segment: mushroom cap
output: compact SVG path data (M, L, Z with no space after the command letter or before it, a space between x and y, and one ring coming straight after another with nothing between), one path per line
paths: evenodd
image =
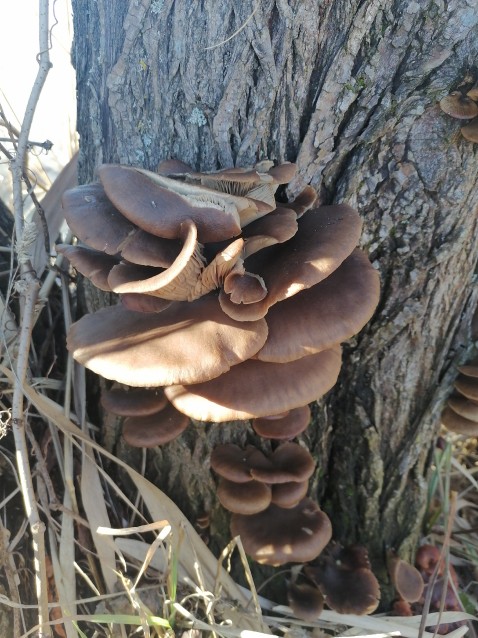
M258 481L250 481L246 483L236 483L223 478L219 482L217 489L217 497L222 506L229 511L237 514L252 515L264 510L271 504L271 488L267 485Z
M99 251L84 247L60 244L56 246L57 252L64 255L70 262L73 267L80 273L92 281L93 284L102 291L111 292L111 288L108 282L109 271L117 265L118 260L114 257Z
M460 128L461 133L465 139L474 143L478 143L478 122L476 118L473 121L466 125Z
M460 375L456 380L454 385L458 392L467 398L473 400L478 401L478 379L468 376Z
M446 407L442 414L441 419L442 424L449 430L469 437L478 436L478 423L462 416L449 407Z
M178 409L194 419L217 422L255 418L266 416L274 412L282 412L302 406L315 400L332 388L336 381L340 370L341 361L340 348L336 346L331 349L287 363L270 363L254 360L248 360L236 366L220 377L211 381L192 385L173 385L165 389L166 396Z
M309 482L306 480L301 482L276 483L271 486L272 491L271 502L279 507L287 509L294 507L306 496L308 489Z
M147 416L135 416L126 418L123 424L122 436L129 445L136 447L152 448L170 442L179 436L187 427L189 423L189 418L178 411L172 405L168 403L165 408L158 412Z
M168 403L162 388L156 388L152 390L141 388L131 388L127 390L117 388L101 392L101 406L108 411L121 416L148 416L156 413L165 408Z
M296 617L300 618L307 621L314 621L319 617L323 610L324 602L323 597L318 588L310 584L306 583L298 584L290 582L287 593L289 606L292 610Z
M117 165L104 165L99 167L98 173L108 198L119 211L131 222L151 234L170 239L179 237L178 231L181 223L187 219L193 219L198 229L198 238L200 242L212 242L230 238L240 234L241 228L238 205L250 206L251 202L242 198L234 198L202 187L190 185L135 168Z
M161 312L171 305L172 301L170 300L164 299L147 294L126 293L121 295L120 300L123 307L128 310L144 313L154 313Z
M332 529L330 521L325 513L321 511L317 504L309 498L304 498L296 507L289 509L280 508L274 505L259 513L251 516L233 514L231 521L231 532L233 536L240 536L245 550L252 558L261 564L276 566L289 562L306 562L312 560L318 556L330 540L332 533Z
M440 108L448 115L456 119L470 119L476 117L478 114L478 106L470 97L463 95L460 91L456 91L440 100Z
M259 250L272 245L290 240L296 233L298 228L297 219L297 215L292 209L278 206L274 211L246 226L242 233L245 240L244 258L248 257Z
M478 378L478 366L476 365L461 365L463 366L458 366L458 371L465 376L473 378Z
M156 387L179 383L198 383L220 375L231 367L255 354L265 341L267 334L267 326L264 320L253 323L239 323L226 316L221 310L216 297L208 296L191 303L173 303L162 312L145 314L127 310L120 306L108 307L94 314L85 316L73 325L68 336L68 347L75 359L93 371L107 378L135 387Z
M392 583L402 599L408 602L418 602L422 596L425 584L421 575L417 568L396 556L390 556L388 563L389 571Z
M246 270L262 277L268 292L264 299L256 303L244 305L233 303L223 290L220 294L220 305L228 315L239 320L248 321L265 316L269 308L273 305L319 283L331 274L351 254L359 239L362 225L360 217L354 209L344 203L310 210L301 218L297 233L286 243L274 245L255 253L245 261Z
M235 444L223 444L215 446L211 454L210 461L211 468L220 476L234 483L244 483L252 481L251 469L263 467L268 468L272 467L271 463L259 449L249 444L244 450Z
M310 408L305 405L274 416L270 416L254 419L252 423L252 427L257 434L263 438L281 440L288 440L297 436L307 428L310 422Z
M303 482L308 480L313 473L315 467L315 463L309 451L298 444L287 442L278 446L268 457L272 467L251 467L251 475L253 479L271 484L280 484L292 482Z
M468 91L466 95L471 99L476 102L478 102L478 87L476 86L475 86Z
M348 614L364 615L372 613L378 607L380 596L380 588L376 578L370 569L365 549L356 547L348 548L338 548L332 550L330 555L321 557L318 565L307 566L304 571L318 586L324 597L327 605L339 613Z
M363 251L356 249L329 277L312 287L272 307L267 314L268 337L263 347L255 356L262 361L286 362L324 350L357 334L370 319L379 301L380 285L378 274Z
M448 400L448 404L451 409L458 415L470 420L478 423L478 402L476 402L461 396L455 396L457 397L452 397Z

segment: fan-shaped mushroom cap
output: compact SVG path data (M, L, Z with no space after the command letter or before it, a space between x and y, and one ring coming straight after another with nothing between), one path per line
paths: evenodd
M212 381L193 385L174 385L165 389L168 399L181 411L198 420L217 422L255 418L266 416L272 412L285 411L311 402L326 393L336 383L341 363L340 348L335 348L285 364L267 363L255 360L249 360L233 368L227 373Z
M165 268L169 268L177 258L182 248L180 240L167 239L155 236L137 228L120 246L121 257L133 263L146 266Z
M264 344L267 334L267 327L264 320L250 324L239 323L226 316L221 310L215 297L210 296L188 303L173 303L161 313L147 314L128 311L120 306L108 307L94 314L85 316L72 326L68 339L68 347L77 361L106 378L136 387L155 387L178 383L198 383L219 375L253 355Z
M463 365L458 367L458 371L465 376L473 378L478 378L478 366L474 365Z
M271 468L272 464L259 449L253 446L249 445L244 449L234 444L217 445L212 451L210 459L210 465L213 470L222 477L234 483L245 483L253 480L251 473L251 468Z
M70 262L77 271L92 281L95 286L101 290L111 293L111 288L108 282L108 277L111 269L117 265L118 261L115 257L109 255L102 252L79 246L59 244L56 247L57 252L64 255Z
M250 481L246 483L238 483L222 478L219 482L217 489L217 497L222 506L229 511L237 514L252 515L264 510L271 504L271 488L267 485L258 481Z
M121 416L148 416L156 413L165 408L168 403L162 388L156 388L152 390L141 388L129 388L128 390L116 388L107 391L103 391L101 397L101 406L108 411Z
M323 597L318 588L309 584L305 583L298 585L294 583L290 583L288 587L288 603L296 617L300 618L307 621L314 621L319 617L323 610L324 602Z
M419 571L412 565L396 556L389 556L388 565L391 581L400 597L407 602L418 602L422 596L425 584Z
M298 231L288 242L269 247L254 254L245 261L246 271L262 276L269 294L261 301L253 304L242 305L234 304L223 290L220 295L221 306L226 313L239 320L246 321L265 316L270 306L317 284L331 274L352 252L359 239L361 230L361 221L357 212L345 204L330 206L325 206L308 211L300 220Z
M314 188L307 184L304 188L293 201L287 202L286 206L292 209L296 214L297 218L299 218L306 212L312 208L317 202L317 193Z
M462 416L454 411L450 407L446 407L442 414L441 419L442 424L448 429L452 431L469 437L478 435L478 423Z
M466 95L471 99L476 102L478 102L478 87L476 86L475 86L468 91Z
M83 242L95 249L113 255L119 252L121 245L137 228L121 214L108 199L101 184L81 185L65 192L62 199L63 207L66 220L73 233Z
M366 550L358 547L344 548L338 548L331 549L331 555L321 557L318 565L308 566L304 570L307 576L317 584L325 599L326 604L338 613L363 615L372 613L378 606L380 597L380 590L378 582L369 566Z
M287 509L294 507L306 496L308 489L308 480L301 482L292 482L288 483L274 484L271 486L272 490L271 502L279 507Z
M469 399L473 400L478 401L478 379L468 376L460 375L455 382L454 386L462 395Z
M261 301L266 296L267 292L264 282L260 276L246 272L232 272L225 278L224 285L224 291L229 295L229 299L235 304L252 304Z
M283 207L277 207L274 211L250 224L244 229L243 234L245 241L244 258L248 257L259 250L269 246L287 241L296 234L298 227L296 214L292 209Z
M231 531L233 536L240 536L245 550L252 558L261 564L276 566L289 562L306 562L312 560L318 556L330 540L332 533L331 523L326 514L319 509L318 505L309 498L305 498L295 507L291 509L283 509L273 505L260 513L250 516L234 514L231 520Z
M265 344L255 357L263 361L285 362L318 352L347 339L359 332L372 316L379 300L380 288L379 276L364 253L357 248L342 264L339 268L323 281L272 307L267 314L269 333Z
M478 106L470 97L466 96L456 90L441 100L439 104L441 109L447 114L456 119L470 119L476 117L478 114Z
M172 405L168 403L165 408L158 412L147 416L137 416L129 417L124 421L122 433L124 439L130 446L150 448L170 442L179 436L187 427L189 423L189 418L176 410Z
M449 399L448 402L449 407L456 413L461 416L465 418L478 423L478 402L476 402L461 396L457 396Z
M251 476L256 480L271 484L276 484L294 482L303 482L310 478L315 468L315 463L309 451L296 443L287 442L280 445L268 457L272 467L251 467Z
M461 133L465 139L474 143L478 143L478 122L476 118L473 121L466 125L460 128Z
M144 170L118 165L103 165L98 170L99 176L108 197L113 204L126 218L142 229L157 236L172 239L179 237L179 225L187 219L193 219L198 229L198 238L201 243L219 241L239 235L241 231L239 208L252 208L252 202L243 198L236 198L201 187L159 176Z
M270 416L254 419L252 425L255 432L261 437L269 439L288 440L297 436L301 433L308 427L310 420L310 408L306 405L291 410L274 416Z

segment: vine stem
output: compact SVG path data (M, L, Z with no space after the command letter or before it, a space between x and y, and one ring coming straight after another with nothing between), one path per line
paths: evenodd
M39 289L39 282L29 260L22 257L26 243L23 199L22 178L28 146L28 141L35 110L51 65L49 55L49 0L39 0L39 38L40 52L37 57L39 68L33 85L19 133L15 157L10 164L13 186L13 200L15 223L16 248L21 266L21 276L16 288L20 294L21 302L20 330L17 355L14 363L15 379L12 403L12 426L16 450L16 459L25 508L32 536L34 559L35 582L38 605L38 623L42 637L50 637L48 605L48 586L45 561L45 526L40 517L32 479L25 430L24 394L23 388L28 372L32 332L35 320L35 310Z

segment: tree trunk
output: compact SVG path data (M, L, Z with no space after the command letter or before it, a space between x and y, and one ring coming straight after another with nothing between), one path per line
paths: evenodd
M358 209L365 223L361 242L381 274L382 292L379 308L370 324L345 347L342 372L336 388L314 409L314 421L304 437L318 462L312 491L332 518L335 538L345 543L360 542L367 546L377 570L383 575L385 549L392 547L409 558L419 534L426 493L426 476L442 403L459 362L465 355L469 323L477 298L473 275L477 253L478 157L473 146L459 136L459 123L439 111L438 100L465 82L469 87L477 80L478 16L474 2L429 0L264 0L180 3L168 0L74 0L75 36L74 58L78 76L80 150L80 183L93 180L96 166L106 161L155 169L160 159L178 158L201 170L250 165L263 158L296 161L300 172L288 189L293 196L308 182L318 190L322 203L347 202ZM252 433L243 423L192 428L179 440L147 455L150 475L192 517L211 510L211 537L215 547L223 544L227 531L214 499L215 486L205 460L215 442L250 440ZM126 453L118 442L117 454Z

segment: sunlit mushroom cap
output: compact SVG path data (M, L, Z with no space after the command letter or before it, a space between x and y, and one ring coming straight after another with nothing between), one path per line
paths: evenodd
M187 427L189 423L189 418L175 409L169 402L160 412L145 416L134 416L126 418L123 425L122 435L125 441L131 446L149 448L168 443L178 437Z
M317 619L323 611L324 601L319 589L311 584L305 583L298 584L290 583L288 587L288 603L296 617L300 618L307 621L313 621Z
M148 416L156 413L165 408L168 403L162 388L156 388L152 390L141 388L129 388L128 390L117 388L101 392L101 406L108 411L121 416Z
M268 293L262 301L252 304L242 305L233 303L223 290L220 295L220 302L224 311L232 317L245 321L265 316L269 308L273 305L319 283L331 274L351 254L359 239L362 225L358 213L352 208L344 204L330 206L326 206L310 210L301 218L297 232L288 242L266 248L254 254L245 261L246 271L259 275L264 281Z
M441 109L448 115L457 119L470 119L478 116L478 105L469 97L457 91L455 91L441 100L439 104Z
M293 409L281 414L254 419L252 425L255 432L261 437L269 439L287 440L296 437L308 427L310 420L310 409L307 405Z
M68 339L68 347L77 361L106 378L135 387L156 387L176 383L197 383L218 376L253 355L264 344L268 329L264 320L252 323L239 323L226 316L221 310L215 297L209 296L190 303L173 303L161 313L147 314L129 311L120 306L108 307L94 314L85 316L72 326Z
M181 411L198 420L219 422L263 417L277 411L281 412L302 406L315 400L324 394L335 384L340 370L341 358L339 346L325 351L287 363L270 363L254 360L249 360L232 368L229 372L214 380L193 385L174 385L165 389L168 399Z
M291 509L283 509L273 505L260 513L250 516L233 514L231 521L231 532L233 536L240 536L246 553L259 563L276 566L289 562L306 562L312 560L318 556L330 540L332 532L331 524L326 514L310 498L305 498L295 507Z
M361 548L346 548L334 547L328 556L321 556L317 565L306 567L304 571L318 586L324 597L326 604L338 613L363 615L372 613L378 607L380 596L380 590L378 581L369 567L366 551Z
M328 277L316 285L272 307L267 314L269 333L266 343L256 356L259 360L266 361L285 362L329 348L334 344L342 342L358 333L370 319L378 303L380 291L380 284L378 274L362 251L357 249Z

